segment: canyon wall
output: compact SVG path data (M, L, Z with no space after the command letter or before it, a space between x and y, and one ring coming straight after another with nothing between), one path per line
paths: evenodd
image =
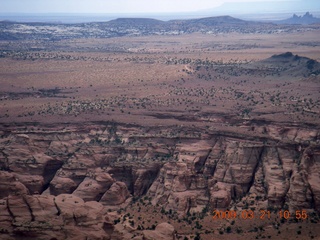
M131 126L112 123L96 123L90 125L30 126L6 126L1 129L0 150L0 202L1 212L0 225L8 227L3 231L15 232L28 235L27 229L37 229L46 232L46 227L41 225L41 218L47 213L55 216L54 229L67 229L70 223L75 232L78 226L94 225L92 236L113 232L113 224L108 219L106 210L113 210L126 207L130 202L145 196L151 198L152 204L161 206L167 211L176 211L181 217L188 213L217 209L236 208L275 209L312 209L320 212L320 130L304 127L282 127L278 125L255 126L255 131L245 135L234 132L220 132L216 130L178 127L171 128ZM91 219L92 214L97 214L97 218Z

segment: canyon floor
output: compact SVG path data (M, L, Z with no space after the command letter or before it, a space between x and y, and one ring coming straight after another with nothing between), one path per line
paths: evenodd
M155 36L129 36L106 38L80 38L53 40L0 40L0 239L226 239L320 239L320 40L320 29L318 25L311 27L292 26L289 31L250 33L229 32L217 34L201 33Z

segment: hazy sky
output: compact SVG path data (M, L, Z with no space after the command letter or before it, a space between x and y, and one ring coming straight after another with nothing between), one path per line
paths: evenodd
M5 13L149 13L172 12L187 12L213 8L221 5L225 2L260 2L273 1L271 0L155 0L81 0L0 0L0 12ZM273 0L278 2L282 0Z

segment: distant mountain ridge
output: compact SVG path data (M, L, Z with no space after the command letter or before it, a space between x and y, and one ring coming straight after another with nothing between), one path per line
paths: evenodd
M107 22L108 25L116 25L114 26L120 25L124 26L128 25L143 26L151 26L160 25L164 24L164 21L159 20L151 18L118 18L114 20L112 20Z
M248 21L226 15L224 16L175 20L163 21L151 18L118 18L113 20L102 22L95 22L72 24L55 23L33 22L16 22L0 21L0 40L26 40L30 39L55 40L77 38L105 38L127 36L171 35L195 33L194 32L213 34L218 34L235 32L240 33L262 33L271 34L280 31L284 31L289 32L294 30L289 26L283 25L279 25L269 22L264 22Z
M192 25L213 26L219 24L242 24L246 23L248 24L251 22L228 16L217 16L218 17L195 18L197 19L175 20L163 21L150 18L117 18L117 19L106 22L107 25L118 25L124 26L122 25L141 26L158 26L160 25L169 27L173 24L174 25L178 23L182 25Z
M308 12L306 14L302 16L297 16L299 15L293 14L293 16L291 18L274 22L274 23L281 24L298 24L305 25L317 23L320 23L320 18L317 18L313 16L313 15Z
M266 0L264 1L255 2L245 1L238 2L234 1L226 2L218 7L201 11L201 12L205 13L216 14L231 14L233 15L251 14L282 13L291 13L298 12L298 13L310 11L320 11L320 0L297 0L275 1Z
M207 26L210 26L218 24L233 24L237 25L238 24L242 24L246 23L249 24L250 22L237 18L235 18L227 15L225 16L210 17L194 19L183 20L181 21L187 24L195 24L193 25L199 24Z

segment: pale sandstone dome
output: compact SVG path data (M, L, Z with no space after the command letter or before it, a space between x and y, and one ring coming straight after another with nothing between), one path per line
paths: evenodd
M119 205L125 202L125 201L130 195L130 194L125 183L121 182L116 182L111 185L111 186L104 194L101 199L100 202L106 205L111 205L111 206L115 205Z
M156 226L155 230L144 230L143 232L143 236L145 240L165 240L174 239L174 228L171 224L167 223L162 223Z
M144 231L140 235L136 233L136 229L125 223L114 226L113 221L114 217L106 212L103 205L95 201L84 202L81 198L67 194L63 194L56 197L52 196L27 195L25 196L11 196L0 200L0 209L1 213L0 218L1 229L5 229L7 233L1 233L2 239L17 239L9 234L13 232L19 235L41 240L62 239L80 239L84 238L95 239L110 239L114 240L133 239L159 239L167 240L174 239L174 230L173 226L167 223L161 223L152 231Z

